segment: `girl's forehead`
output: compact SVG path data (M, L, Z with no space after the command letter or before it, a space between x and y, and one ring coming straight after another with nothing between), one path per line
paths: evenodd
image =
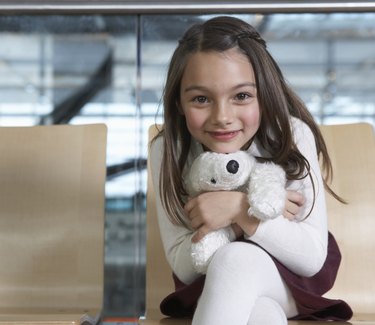
M215 74L220 71L227 72L231 70L238 73L242 72L237 70L245 69L248 73L250 70L253 74L253 68L247 56L242 52L235 48L224 51L202 51L196 52L192 54L188 57L184 71L184 76L194 74L203 75L207 73L211 73Z
M244 54L235 50L229 50L224 52L197 52L189 58L184 71L181 82L181 91L185 92L193 90L204 89L217 90L232 89L241 85L249 85L256 86L253 68L248 59Z

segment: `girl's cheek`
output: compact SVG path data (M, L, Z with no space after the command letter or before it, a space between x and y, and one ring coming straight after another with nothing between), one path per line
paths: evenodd
M202 112L195 111L191 111L186 113L185 112L185 116L187 124L192 128L199 128L203 126L205 121L204 113L203 115Z
M256 109L249 111L249 113L246 118L246 119L248 122L248 124L255 125L259 125L260 123L260 113L259 109Z

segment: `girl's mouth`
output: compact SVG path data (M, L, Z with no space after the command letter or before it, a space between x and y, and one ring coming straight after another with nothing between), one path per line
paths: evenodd
M237 136L237 134L240 132L237 130L235 131L217 131L207 132L211 135L210 136L218 140L230 140Z

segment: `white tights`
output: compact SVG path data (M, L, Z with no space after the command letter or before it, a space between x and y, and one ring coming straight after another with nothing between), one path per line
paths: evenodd
M268 254L258 247L249 243L235 242L226 245L219 249L213 257L208 268L204 288L193 318L192 325L226 325L230 324L243 325L287 325L287 318L297 315L296 304L289 290L282 279L274 263Z

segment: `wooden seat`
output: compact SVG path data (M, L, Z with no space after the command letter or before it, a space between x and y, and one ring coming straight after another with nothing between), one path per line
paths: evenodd
M341 266L335 286L326 296L343 299L349 303L353 309L354 315L350 322L335 322L335 324L375 325L375 255L373 251L375 247L375 141L373 128L370 124L360 123L343 125L325 126L321 127L333 163L334 173L333 189L348 201L348 205L341 204L334 200L331 196L327 195L327 203L330 229L334 234L339 244L343 258ZM147 206L147 245L146 280L146 315L140 319L140 324L144 325L167 324L176 325L191 324L191 319L175 319L167 318L160 313L159 308L160 301L167 295L173 291L173 283L171 277L171 270L165 258L158 229L154 196L151 177L148 177ZM312 323L308 321L288 321L292 325L307 325ZM150 140L156 133L156 129L153 125L149 131ZM319 325L327 322L312 322Z
M100 314L103 302L104 246L104 189L106 170L106 128L103 124L74 126L70 125L25 127L0 127L0 134L0 258L1 262L0 275L0 324L34 324L80 324L86 316L95 317Z

